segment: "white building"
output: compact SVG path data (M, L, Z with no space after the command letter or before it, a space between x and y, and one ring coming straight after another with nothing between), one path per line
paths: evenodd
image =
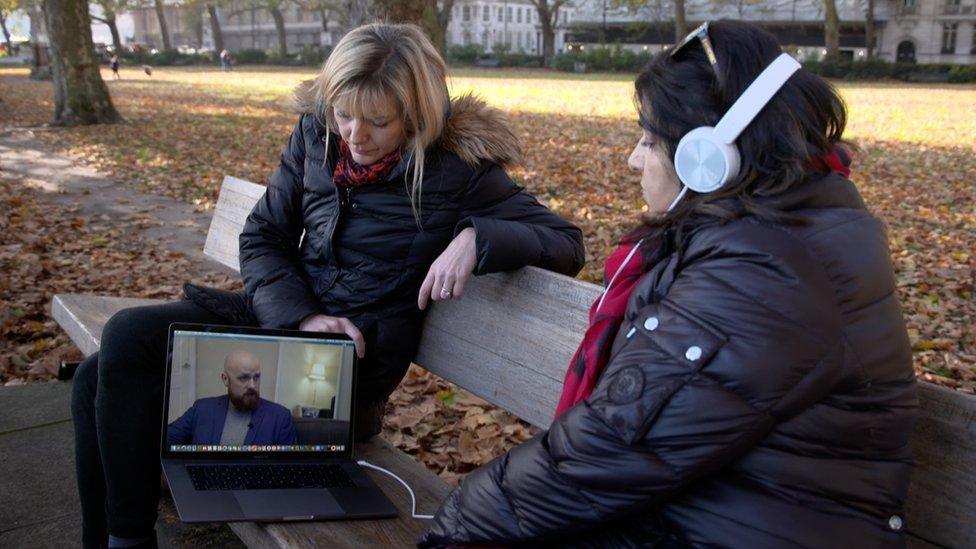
M974 41L974 25L976 21L976 0L876 0L874 12L876 56L889 61L917 62L976 63L976 45ZM773 32L784 46L789 46L801 58L820 58L824 53L822 0L742 0L728 1L706 0L686 0L686 16L690 26L702 21L724 18L740 19L755 22ZM612 0L576 0L577 23L569 32L567 40L570 45L619 42L633 49L654 49L674 43L672 5L669 0L650 0L637 12L612 8ZM856 59L864 58L866 53L865 30L866 0L836 0L840 22L841 53Z
M459 0L453 8L446 38L448 46L478 45L487 53L499 52L520 53L541 55L543 44L538 12L528 0ZM575 21L575 8L564 5L559 11L557 24L555 30L555 53L563 51L567 27Z
M976 0L889 0L891 15L877 41L881 58L891 61L930 63L948 63L971 64L976 63Z

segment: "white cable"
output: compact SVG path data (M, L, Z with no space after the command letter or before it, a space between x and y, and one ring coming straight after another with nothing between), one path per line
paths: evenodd
M417 507L415 494L408 484L404 480L394 473L384 468L374 465L364 460L360 460L356 462L361 466L373 469L384 473L392 477L401 483L409 492L411 499L411 514L413 518L431 520L435 517L432 515L425 515L417 514Z
M689 188L684 184L683 187L679 193L669 206L665 212L670 212L683 198L686 194Z
M618 276L623 270L635 254L644 239L642 238L636 243L625 258L623 262L611 278L602 294L597 307L597 312L601 308L606 297L610 289L613 285Z

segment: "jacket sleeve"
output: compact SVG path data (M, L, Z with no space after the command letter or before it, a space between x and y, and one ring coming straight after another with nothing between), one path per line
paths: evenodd
M188 444L192 443L192 433L196 406L194 404L175 421L168 425L166 433L167 435L167 444L174 445Z
M320 311L320 306L299 259L299 244L303 229L301 205L303 187L305 146L301 119L296 126L282 155L279 166L272 176L265 193L249 214L240 237L240 268L246 291L251 298L254 315L262 327L296 328L305 317Z
M693 482L727 466L762 440L778 422L822 399L841 373L840 318L824 270L804 257L794 270L772 261L777 251L728 252L695 260L678 275L664 299L640 308L638 318L621 326L617 347L591 396L555 420L547 431L471 473L443 504L420 546L483 544L501 545L585 534L622 515L665 502Z
M514 183L502 168L494 164L484 164L475 173L463 202L461 216L456 232L471 226L476 229L477 263L474 271L476 275L513 270L530 265L572 276L579 272L585 262L581 230L554 213Z

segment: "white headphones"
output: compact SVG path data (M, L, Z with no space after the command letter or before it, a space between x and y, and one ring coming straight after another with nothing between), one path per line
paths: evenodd
M706 126L696 128L685 135L678 144L674 157L674 165L679 179L685 187L671 206L672 208L689 189L699 193L708 193L719 189L737 175L740 167L740 154L734 143L744 129L751 123L775 94L801 66L791 55L783 53L772 62L745 90L714 128Z

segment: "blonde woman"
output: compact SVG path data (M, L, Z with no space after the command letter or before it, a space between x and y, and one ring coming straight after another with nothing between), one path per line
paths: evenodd
M378 433L384 404L416 352L424 310L429 302L461 298L469 276L533 265L572 275L583 266L581 231L548 210L513 183L503 168L520 159L518 139L501 115L472 96L449 100L444 63L429 41L416 26L375 24L357 28L341 40L315 80L296 91L300 116L266 192L250 214L240 238L240 261L246 292L239 294L188 286L186 302L121 311L106 325L100 350L78 368L73 405L76 429L76 452L86 545L152 543L159 484L158 437L167 326L173 321L244 324L349 334L362 358L357 390L356 437L363 438Z

